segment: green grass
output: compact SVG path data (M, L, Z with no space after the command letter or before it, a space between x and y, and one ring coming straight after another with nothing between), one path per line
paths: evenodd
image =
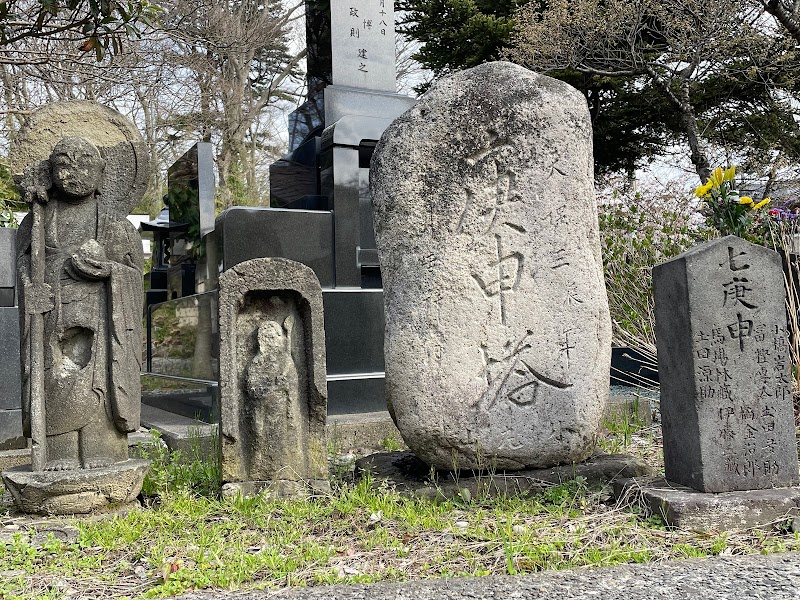
M171 451L160 441L160 433L154 429L149 432L152 437L151 443L138 445L138 455L151 461L151 465L142 487L142 494L146 497L156 497L168 494L172 491L187 491L201 496L214 497L218 495L220 490L220 472L218 463L206 460L204 456L206 451L203 447L199 432L189 428L189 451ZM212 454L218 452L218 438L214 438L209 444Z
M582 478L549 487L537 495L430 499L404 496L365 477L359 481L335 480L331 495L290 499L219 497L219 469L202 461L197 438L188 453L173 453L154 443L145 451L154 464L144 486L148 508L102 521L74 520L80 536L72 544L53 540L39 546L31 545L27 532L15 534L9 543L0 542L0 600L65 599L88 590L93 598L162 598L201 588L248 589L497 574L522 574L545 570L658 561L671 558L777 552L800 549L800 538L787 530L698 533L667 528L659 517L647 515L639 505L614 506L608 488L589 488ZM607 433L613 443L623 443L636 435L622 419Z
M382 445L383 449L389 452L397 451L406 449L404 442L395 435L387 435L382 441Z
M603 419L601 425L610 435L599 441L599 445L602 450L608 453L617 453L626 450L630 445L632 440L632 436L644 428L645 424L639 416L639 400L637 396L629 407L627 406L616 413L610 418Z
M97 598L158 598L207 587L227 589L320 585L449 576L528 573L548 569L599 566L726 553L740 554L800 549L800 540L793 534L752 532L735 535L702 535L665 528L659 519L644 517L638 508L608 505L608 490L589 489L581 479L553 487L536 496L469 500L433 500L404 497L367 479L341 486L330 496L280 500L265 497L217 499L196 494L191 486L165 492L151 508L100 522L75 521L80 533L76 543L52 541L40 548L32 547L21 534L11 543L0 546L0 570L20 573L0 580L0 599L67 598L69 589L92 590Z
M603 419L601 423L601 434L597 441L597 448L606 454L626 453L636 456L644 460L663 475L663 455L661 447L661 431L659 426L649 426L639 417L639 396L636 396L631 404L611 417Z

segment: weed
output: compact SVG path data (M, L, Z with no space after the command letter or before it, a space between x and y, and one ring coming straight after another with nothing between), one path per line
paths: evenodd
M388 435L382 440L381 445L386 451L391 452L402 450L406 447L402 440L398 439L396 435Z
M610 434L608 438L599 440L599 444L603 451L612 454L619 452L626 449L631 445L632 435L638 432L643 428L645 424L641 419L639 415L639 399L636 395L632 404L617 412L611 418L602 420L602 425Z
M203 447L203 441L198 430L190 428L189 435L190 444L188 452L178 450L170 451L161 439L161 434L155 430L150 431L152 440L145 444L140 443L137 454L141 457L151 461L151 465L142 487L142 494L147 497L162 496L175 491L184 490L207 496L213 496L219 493L220 485L220 471L217 458L218 436L212 436L210 456L206 455L208 449Z

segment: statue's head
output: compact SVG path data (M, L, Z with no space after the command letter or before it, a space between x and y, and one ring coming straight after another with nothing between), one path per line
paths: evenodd
M98 150L91 142L79 137L65 137L56 144L50 156L50 161L53 185L69 199L80 199L88 197L99 189L105 163Z

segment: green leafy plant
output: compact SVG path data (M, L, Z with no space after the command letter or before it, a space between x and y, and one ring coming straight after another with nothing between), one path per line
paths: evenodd
M695 193L697 197L702 199L705 204L701 211L707 218L707 223L722 235L735 235L756 243L762 243L763 237L759 230L759 226L764 217L760 212L771 200L766 198L756 203L750 196L740 196L735 183L736 166L731 166L724 170L720 167L715 168L710 178L702 185L696 188Z
M627 191L617 182L612 182L611 189L601 196L599 219L605 279L613 327L614 344L623 346L655 346L654 327L654 307L651 270L655 266L690 248L700 240L707 238L710 231L692 223L693 209L688 201L678 201L683 191L674 189L649 190L644 193Z
M0 199L0 228L16 228L18 224L17 223L14 214L14 210L10 204L3 199Z

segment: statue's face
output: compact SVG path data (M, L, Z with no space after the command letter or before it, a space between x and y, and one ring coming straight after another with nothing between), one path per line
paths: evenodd
M84 198L91 195L98 189L104 168L104 162L95 146L82 138L72 137L61 140L55 147L50 157L53 185L69 198L76 199Z

